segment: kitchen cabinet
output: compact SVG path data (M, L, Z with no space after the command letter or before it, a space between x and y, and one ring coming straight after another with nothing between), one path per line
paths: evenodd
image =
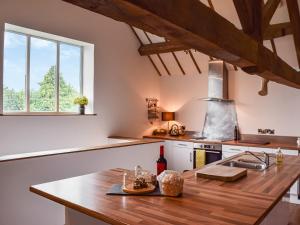
M167 160L167 168L173 170L174 170L182 172L185 170L192 170L193 168L193 143L191 142L171 141L166 141L165 144L165 157Z
M226 159L227 158L241 153L249 150L249 147L245 146L226 145L222 145L222 159Z

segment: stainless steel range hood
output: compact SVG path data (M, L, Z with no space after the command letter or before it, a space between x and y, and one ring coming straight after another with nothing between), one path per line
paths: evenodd
M208 77L208 97L206 98L202 98L201 100L209 101L224 102L232 102L233 100L228 99L228 71L224 62L225 61L219 60L213 60L209 62Z
M202 136L215 140L232 140L234 137L234 128L237 124L237 117L236 112L235 105L233 100L228 99L228 71L226 67L224 62L219 60L209 61L208 82L208 98L201 99L207 101L207 110L204 124L202 132Z

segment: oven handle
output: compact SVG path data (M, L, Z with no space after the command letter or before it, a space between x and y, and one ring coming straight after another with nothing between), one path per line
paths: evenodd
M207 150L204 152L208 153L219 154L223 154L221 152L217 151L207 151Z

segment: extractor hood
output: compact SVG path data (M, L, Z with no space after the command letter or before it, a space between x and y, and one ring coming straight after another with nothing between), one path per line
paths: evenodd
M224 102L232 102L233 100L228 99L228 71L224 62L225 61L219 60L213 60L209 62L208 77L208 97L206 98L202 98L201 100L209 101Z
M228 71L226 67L224 62L219 60L209 61L208 82L208 98L202 99L207 101L207 109L205 117L205 120L202 132L202 136L208 139L217 140L232 140L234 137L234 129L237 124L237 116L234 101L229 99L228 98Z

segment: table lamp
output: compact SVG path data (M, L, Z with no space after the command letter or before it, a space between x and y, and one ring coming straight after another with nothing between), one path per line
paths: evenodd
M169 130L169 123L170 121L174 121L175 119L175 112L162 112L162 121L168 121L168 132Z

